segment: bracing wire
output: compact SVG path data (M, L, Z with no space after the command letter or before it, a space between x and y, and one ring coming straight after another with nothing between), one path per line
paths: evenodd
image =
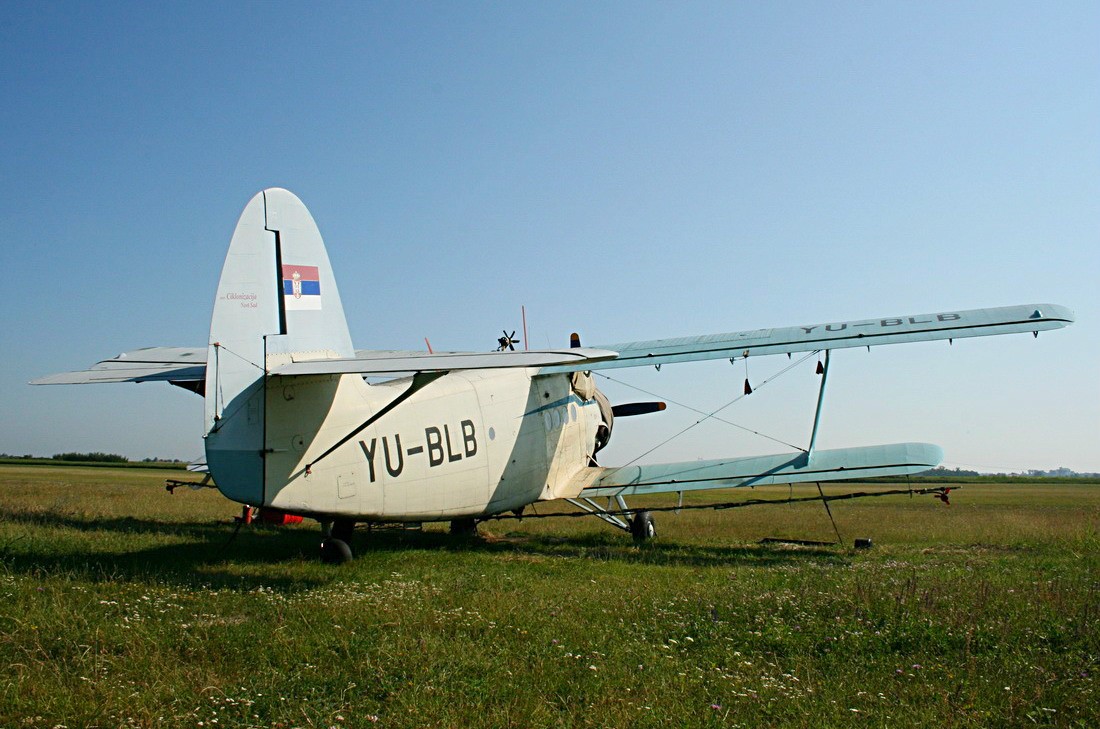
M214 345L217 350L223 350L244 362L254 367L261 372L267 372L264 368L252 361L219 343Z
M648 391L599 372L595 372L601 377L626 386L652 396L661 398L676 405L703 415L700 419L657 444L626 463L623 467L631 465L709 419L713 419L805 453L806 449L766 434L759 432L724 419L716 417L718 413L743 399L747 395L741 394L711 412L707 412ZM778 378L820 352L816 350L808 353L771 376L764 380L757 386L757 390Z
M219 343L214 343L215 395L215 409L213 430L220 429L219 421L225 420L227 416L222 410L224 406L224 396L221 389L220 366L220 355L223 350L227 353L254 367L258 370L266 374L266 370L250 360ZM242 402L230 415L230 417L240 410L244 403Z

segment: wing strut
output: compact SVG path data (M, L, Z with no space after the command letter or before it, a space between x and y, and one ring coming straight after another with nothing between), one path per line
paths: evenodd
M306 466L305 474L309 475L313 466L329 455L366 428L378 420L410 397L419 390L448 373L444 371L430 371L428 372L419 372L415 374L408 388L360 425L345 436Z
M824 366L821 375L821 382L810 442L806 454L806 458L807 464L813 459L814 452L821 416L824 396L829 369L830 357L830 350L826 349L825 353Z
M842 544L843 540L830 509L828 500L826 498L823 492L820 482L817 482L816 484L819 495L832 525L837 536L837 544Z
M607 510L599 507L592 499L587 497L570 498L564 499L567 503L584 510L584 513L593 515L613 526L624 531L630 532L629 520L631 513L625 504L625 500L621 495L614 498L619 507L618 511L611 511L610 496Z

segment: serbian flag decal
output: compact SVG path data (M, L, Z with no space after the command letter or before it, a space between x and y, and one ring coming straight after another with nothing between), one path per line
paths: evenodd
M282 279L285 310L321 310L321 302L319 274L319 269L315 266L282 265Z

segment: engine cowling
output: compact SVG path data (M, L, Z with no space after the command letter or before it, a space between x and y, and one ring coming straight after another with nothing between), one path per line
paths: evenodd
M600 391L597 388L594 392L594 397L598 405L601 417L601 421L597 429L593 452L593 454L597 453L607 445L610 439L614 422L614 410L608 398Z
M572 388L576 395L586 402L595 399L600 413L600 420L594 440L592 455L600 451L609 443L616 415L620 417L640 415L664 410L666 406L663 401L627 403L613 406L605 394L597 388L590 373L586 372L575 372L572 379Z

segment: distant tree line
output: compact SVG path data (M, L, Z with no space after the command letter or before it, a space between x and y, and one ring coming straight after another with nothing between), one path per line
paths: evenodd
M950 477L977 476L981 475L978 471L966 470L958 468L950 469L941 466L921 473L922 476L945 477Z
M19 455L0 453L0 459L9 460L46 461L54 461L78 463L110 463L127 464L132 463L155 464L178 464L182 462L177 459L154 457L147 457L137 461L132 461L123 455L100 452L68 452L55 454L51 456L38 456L30 454Z
M52 455L53 460L72 462L97 462L120 463L128 463L129 459L121 455L98 452L79 453L77 452L63 453Z
M957 468L949 469L941 466L921 473L921 477L951 478L987 476L992 477L1018 477L1041 478L1087 478L1092 479L1100 477L1099 473L1089 472L1079 473L1065 467L1049 470L1040 470L1032 469L1019 473L989 473L983 474L976 471Z

